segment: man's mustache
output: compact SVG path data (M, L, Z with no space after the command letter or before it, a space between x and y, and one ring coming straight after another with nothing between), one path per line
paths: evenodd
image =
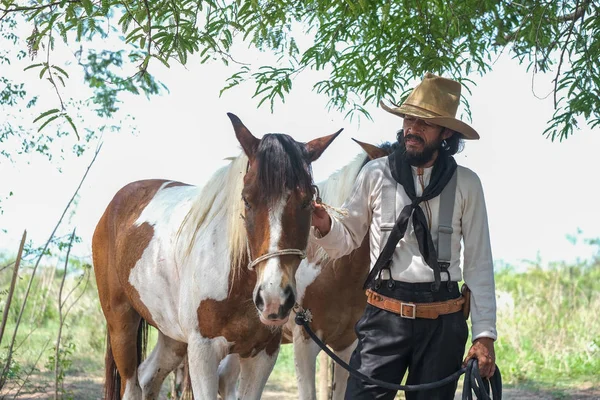
M404 136L404 140L410 139L418 141L422 143L424 143L424 140L420 137L416 135L412 134L407 134L409 135Z

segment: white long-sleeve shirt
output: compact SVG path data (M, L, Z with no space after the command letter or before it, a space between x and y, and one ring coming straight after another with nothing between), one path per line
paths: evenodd
M452 282L464 280L472 292L471 305L472 340L482 337L497 338L496 325L496 308L493 263L486 209L482 185L477 175L467 168L458 165L457 174L457 185L452 224L451 247L452 254L449 270ZM397 189L395 209L397 216L411 201L401 185L396 183L391 173L388 158L384 157L371 161L365 165L359 174L351 194L342 207L349 212L343 217L332 216L331 231L323 237L314 237L315 242L323 248L331 258L338 258L349 253L360 245L366 233L369 232L371 267L373 267L381 251L382 188L385 181L394 183ZM393 279L405 282L434 282L433 271L425 262L420 252L411 217L405 235L398 244L392 258L391 273ZM433 242L437 243L440 196L428 201L431 212L430 228ZM413 175L417 197L421 195L423 191L417 176L417 168L413 166ZM432 168L424 168L422 177L426 188L430 179ZM461 237L464 242L464 262L462 272L460 267ZM420 204L427 216L426 206L424 202ZM447 275L442 273L442 281L447 280Z

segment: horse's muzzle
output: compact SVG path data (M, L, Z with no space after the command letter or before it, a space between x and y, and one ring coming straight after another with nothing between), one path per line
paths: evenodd
M287 285L283 290L280 289L275 292L279 293L268 293L261 287L256 293L254 301L260 317L261 322L266 325L275 326L283 325L287 322L290 313L295 303L295 296L294 291L291 285Z

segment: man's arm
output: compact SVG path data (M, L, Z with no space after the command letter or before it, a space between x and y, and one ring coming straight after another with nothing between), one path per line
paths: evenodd
M487 215L483 190L480 180L472 171L465 169L460 169L465 175L466 182L463 202L462 229L464 244L464 265L463 270L465 282L471 290L471 315L473 344L468 353L466 359L477 358L482 376L491 377L495 369L495 363L494 342L497 338L496 323L496 307L493 263Z
M339 258L349 253L360 246L365 235L370 225L372 214L373 190L381 172L369 162L360 172L357 177L350 196L341 207L346 212L343 217L331 216L322 205L316 204L313 213L312 224L315 228L313 240L326 251L331 258Z

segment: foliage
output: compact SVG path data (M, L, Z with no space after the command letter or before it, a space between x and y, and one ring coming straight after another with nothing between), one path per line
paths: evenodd
M555 265L544 269L537 266L523 273L518 273L508 268L496 274L497 289L509 294L514 303L499 307L498 323L499 339L497 345L497 359L503 373L503 381L514 384L535 381L539 384L559 387L576 384L578 381L593 380L600 369L600 318L595 311L600 307L600 258L591 263L579 265Z
M55 88L59 105L41 112L37 118L38 130L60 121L65 125L61 132L81 135L68 104L60 95L76 68L83 72L83 79L93 92L85 105L93 108L100 117L108 117L118 110L121 93L157 94L162 86L150 74L153 61L169 67L173 63L188 64L196 54L201 63L219 59L226 64L235 61L235 45L243 43L274 55L276 60L255 68L243 64L224 85L226 90L248 80L255 82L258 105L283 100L293 87L294 76L306 70L324 71L327 77L315 83L314 90L328 97L330 108L368 115L364 106L388 97L400 101L415 79L430 71L459 79L469 86L471 74L484 74L491 69L496 56L506 49L533 73L554 73L554 115L545 132L549 137L563 139L571 135L582 117L593 127L600 125L600 25L598 0L532 0L512 2L490 0L434 1L405 0L393 2L381 0L347 0L335 2L323 0L292 1L288 0L176 0L172 1L68 0L0 0L0 18L3 38L16 44L16 25L28 27L27 47L34 62L28 68ZM0 103L12 106L25 100L26 92L20 83L5 83ZM70 48L79 47L70 68L55 59L53 53L60 45ZM21 52L0 55L0 62L10 62L12 58L25 56ZM3 127L0 138L11 128Z

